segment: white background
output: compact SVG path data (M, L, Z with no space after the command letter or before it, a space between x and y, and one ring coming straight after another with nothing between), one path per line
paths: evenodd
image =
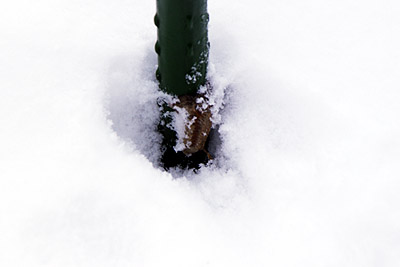
M221 112L222 124L219 130L223 143L213 166L201 169L197 175L187 172L172 175L157 167L159 137L154 129L158 118L156 100L158 93L154 77L157 61L153 48L156 38L156 28L153 24L155 1L141 0L36 0L14 0L1 3L0 16L0 266L107 267L133 266L216 267L303 266L400 267L400 122L400 36L400 3L394 0L303 0L248 0L244 1L210 0L210 79L218 92L225 94L225 109Z

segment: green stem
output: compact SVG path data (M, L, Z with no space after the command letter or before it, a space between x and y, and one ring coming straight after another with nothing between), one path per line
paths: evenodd
M157 0L157 13L154 20L158 30L158 40L155 46L155 49L158 55L158 67L156 75L160 83L160 89L169 94L179 96L188 94L192 95L196 94L201 86L205 85L206 81L209 48L208 33L207 29L209 18L207 11L207 0Z

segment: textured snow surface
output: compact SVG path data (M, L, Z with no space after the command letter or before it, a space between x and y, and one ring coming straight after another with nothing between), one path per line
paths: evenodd
M154 131L158 114L156 102L158 94L154 77L157 61L153 48L156 38L156 29L152 22L155 11L155 0L36 0L3 1L0 16L0 266L98 267L153 266L193 267L208 266L250 267L269 266L400 267L400 40L398 29L400 22L400 3L394 0L336 0L248 0L244 1L210 0L210 78L215 89L225 93L225 108L221 114L219 133L222 140L214 167L202 168L198 174L175 172L174 176L156 167L160 136ZM222 101L221 93L215 101Z

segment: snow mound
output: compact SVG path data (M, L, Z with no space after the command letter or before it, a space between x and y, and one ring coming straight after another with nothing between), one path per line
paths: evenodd
M154 77L157 61L153 49L157 34L152 22L155 11L155 1L35 0L5 1L0 12L0 123L0 266L114 267L133 266L255 266L369 266L396 267L400 265L400 199L399 195L400 125L397 121L400 113L399 38L397 32L399 4L395 1L293 1L209 1L211 49L209 75L216 92L215 102L225 106L215 120L222 122L215 133L222 142L213 147L217 154L215 164L201 168L196 175L191 172L169 173L157 167L160 138L156 130L158 115L157 99L160 95Z

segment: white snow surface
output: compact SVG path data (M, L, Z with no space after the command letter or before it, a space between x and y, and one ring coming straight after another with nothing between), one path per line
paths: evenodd
M393 0L303 0L251 0L241 1L209 0L211 53L209 76L215 90L225 95L219 131L222 141L214 165L202 168L197 174L182 172L169 173L157 167L159 136L155 130L158 114L156 101L159 94L154 76L157 60L153 47L156 39L156 29L153 23L156 1L128 0L16 0L1 2L0 19L0 267L24 266L79 267L165 266L182 267L212 266L249 267L269 266L400 267L400 36L400 2Z

